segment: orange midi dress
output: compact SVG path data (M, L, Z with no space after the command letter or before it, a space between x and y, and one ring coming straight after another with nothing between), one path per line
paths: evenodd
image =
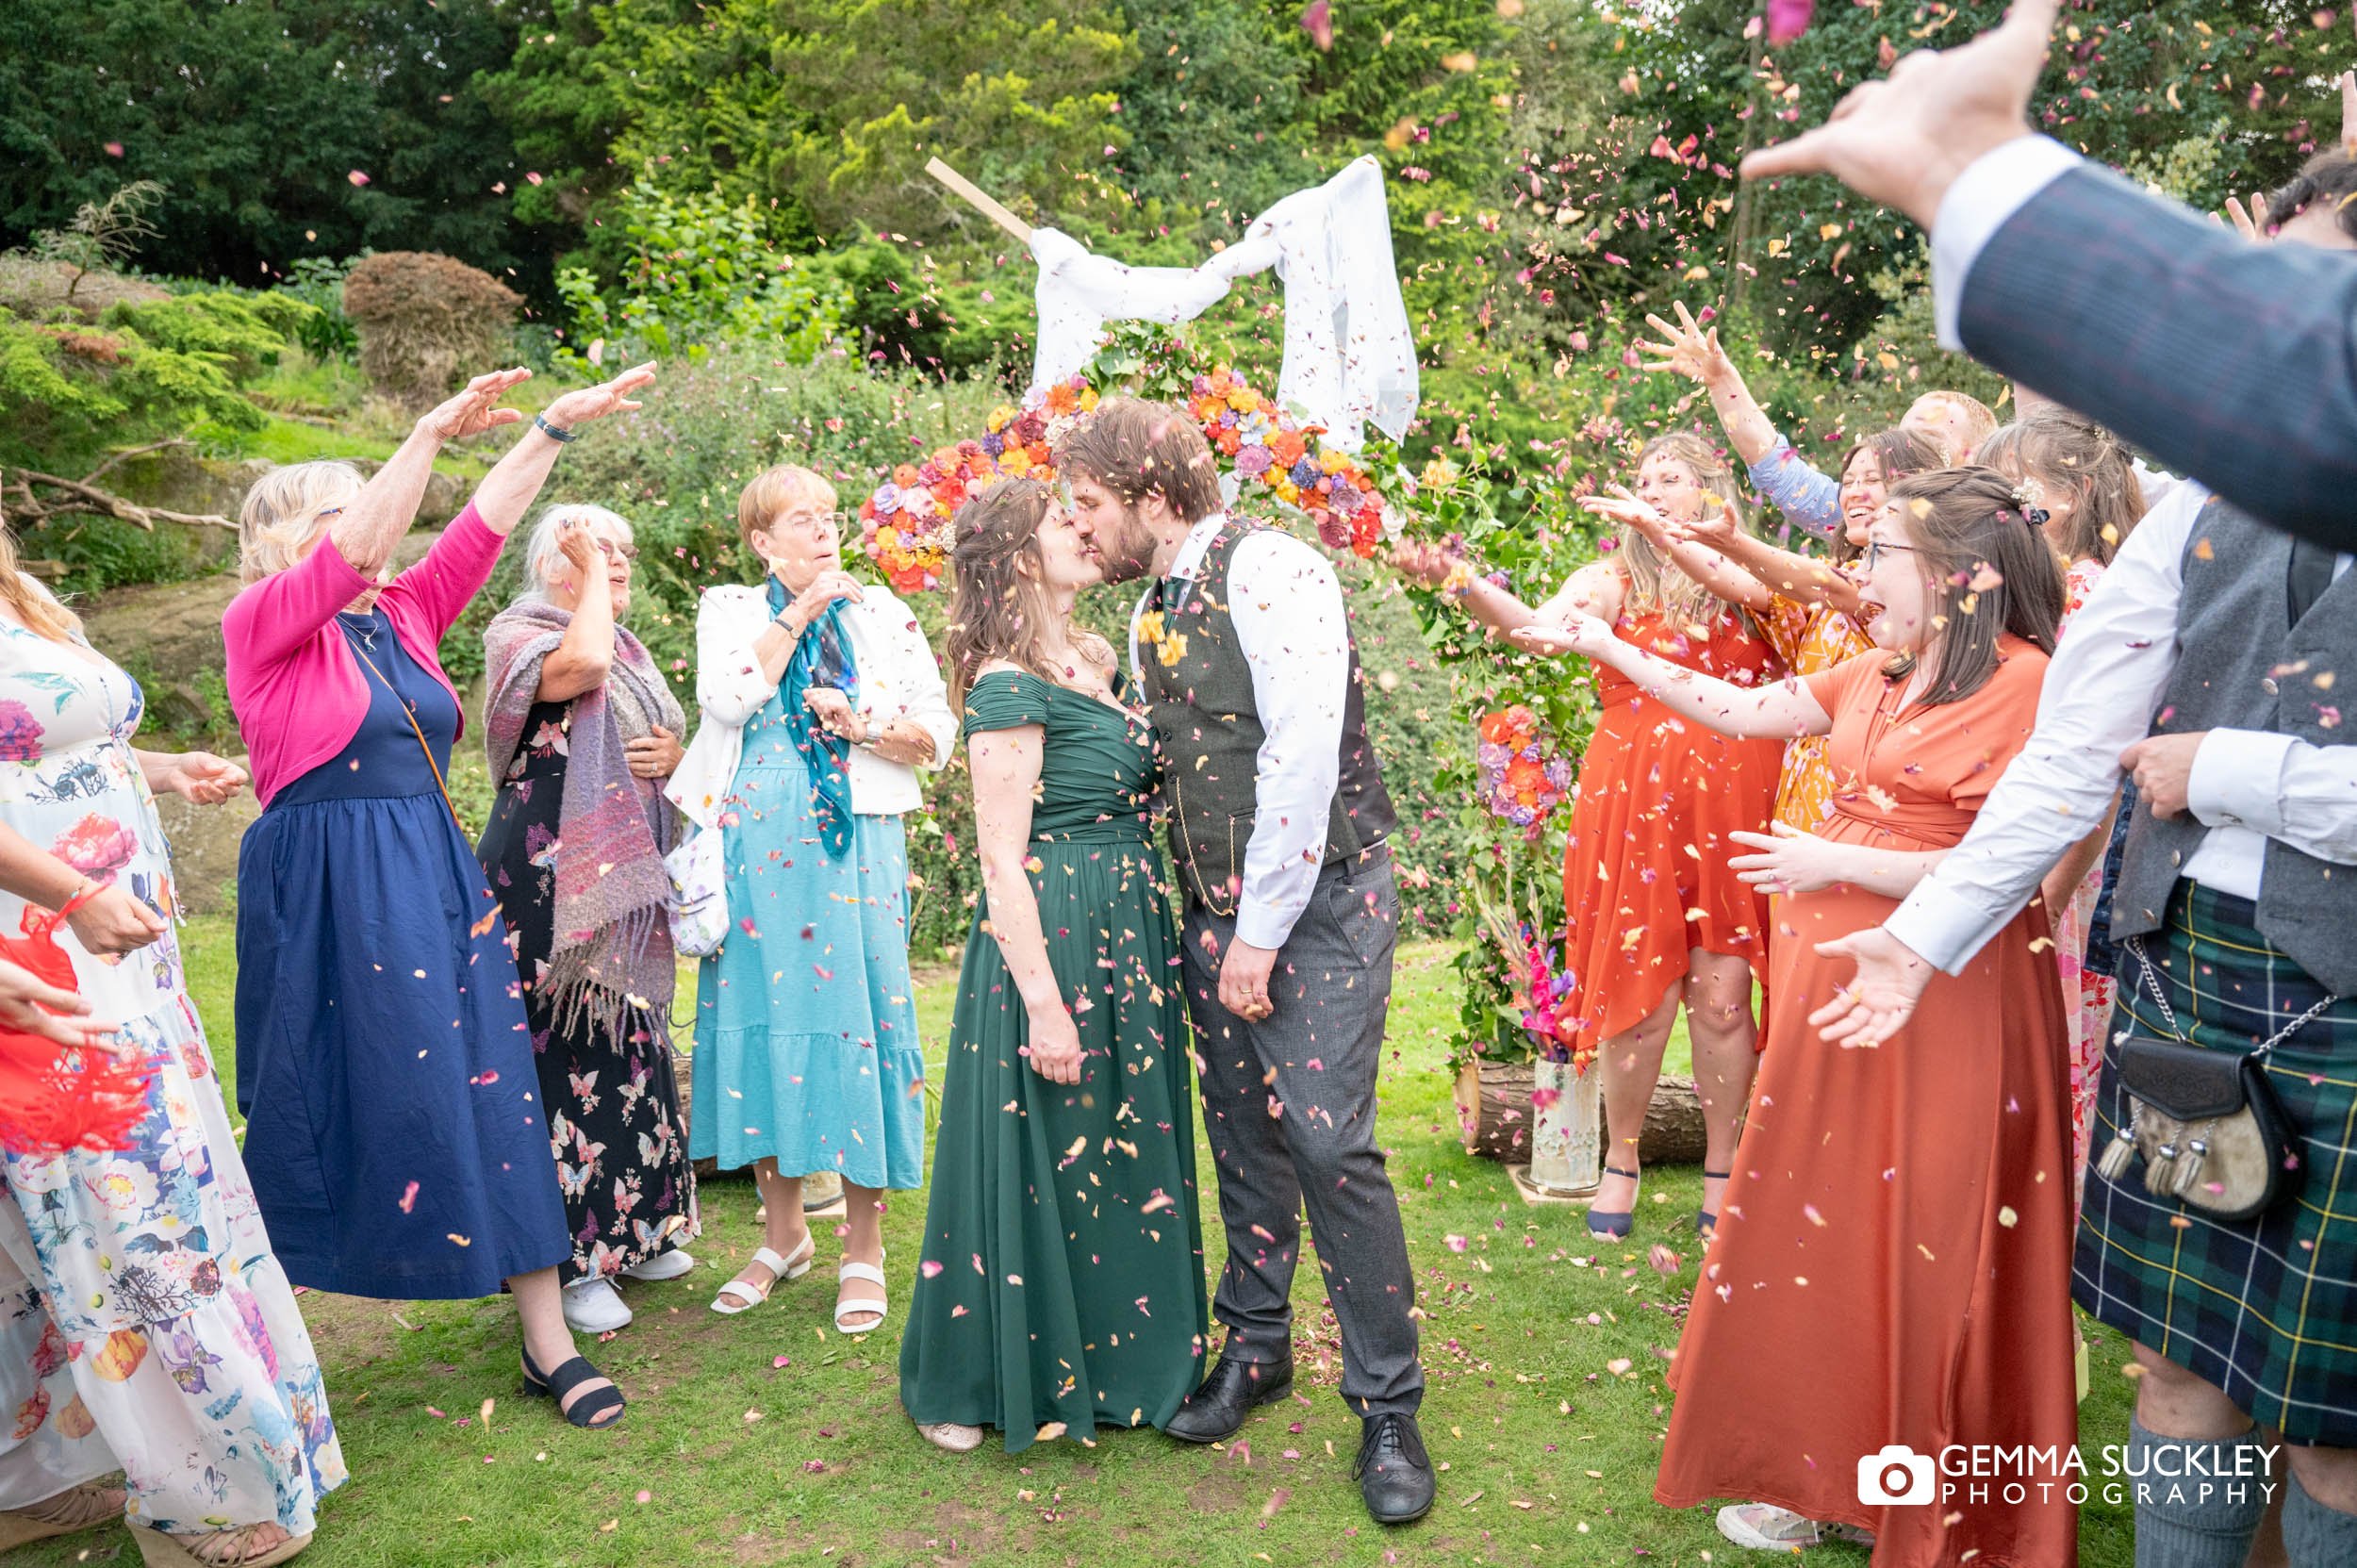
M1896 1443L1935 1457L1947 1444L2071 1445L2077 1434L2069 1289L2072 1211L2067 1023L2044 912L2035 904L2008 924L1956 977L1936 976L1905 1029L1870 1049L1826 1045L1805 1019L1854 974L1850 960L1820 958L1814 944L1881 923L1896 905L1889 898L1839 885L1778 900L1770 985L1780 998L1715 1240L1707 1253L1670 1378L1676 1395L1655 1495L1673 1508L1721 1498L1760 1501L1875 1531L1874 1568L2050 1568L2077 1561L2069 1473L2008 1504L2001 1481L1925 1506L1866 1507L1858 1496L1858 1461ZM1918 851L1953 846L2033 727L2046 656L2006 637L2000 668L1981 690L1955 703L1897 711L1904 683L1885 680L1878 652L1804 680L1833 719L1828 757L1840 783L1821 835L1837 842Z
M1567 1015L1575 1029L1574 1049L1584 1051L1640 1024L1687 975L1689 949L1746 957L1757 977L1766 978L1768 900L1726 867L1729 857L1746 850L1727 837L1732 831L1766 832L1777 788L1783 746L1774 739L1733 739L1677 714L1601 661L1592 666L1599 716L1582 760L1565 861ZM1706 642L1659 612L1623 615L1613 632L1627 643L1700 672L1749 687L1782 678L1773 651L1731 609L1716 617Z

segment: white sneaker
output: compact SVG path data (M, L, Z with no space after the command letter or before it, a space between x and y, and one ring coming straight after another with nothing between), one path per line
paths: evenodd
M565 1287L563 1293L563 1313L568 1326L576 1332L602 1333L621 1329L633 1321L633 1313L612 1283L601 1276L577 1281Z
M683 1277L692 1270L696 1260L684 1250L670 1248L625 1268L621 1272L624 1277L642 1281L662 1281Z

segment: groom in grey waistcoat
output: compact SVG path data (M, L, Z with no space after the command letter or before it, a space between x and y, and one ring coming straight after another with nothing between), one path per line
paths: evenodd
M1398 904L1388 839L1397 821L1364 726L1360 674L1340 582L1320 552L1285 532L1227 516L1212 452L1193 419L1162 404L1116 398L1103 403L1057 452L1072 514L1112 581L1149 579L1131 619L1130 678L1161 737L1173 852L1184 896L1184 984L1228 1246L1212 1311L1228 1330L1220 1361L1165 1429L1184 1441L1208 1444L1232 1436L1253 1408L1292 1389L1291 1293L1306 1204L1320 1269L1343 1334L1344 1400L1363 1422L1356 1474L1376 1520L1402 1524L1429 1510L1436 1485L1414 1417L1423 1393L1411 1276L1396 1200L1375 1133L1376 1084L1390 996Z

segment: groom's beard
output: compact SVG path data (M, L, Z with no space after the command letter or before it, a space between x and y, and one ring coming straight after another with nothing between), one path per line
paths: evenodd
M1158 542L1153 533L1134 514L1125 511L1120 523L1109 534L1098 537L1099 561L1104 579L1107 583L1125 583L1148 575L1151 571Z

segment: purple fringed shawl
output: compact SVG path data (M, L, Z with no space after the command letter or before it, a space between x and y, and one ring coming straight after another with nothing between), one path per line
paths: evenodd
M644 645L618 625L608 684L573 698L554 860L554 942L548 970L537 984L562 1032L585 1021L606 1024L611 1039L622 1040L629 1007L642 1008L658 1038L667 1042L677 965L668 921L669 882L661 859L676 842L676 816L652 781L639 781L629 771L623 744L660 726L676 735L684 733L685 716ZM522 739L546 657L557 647L571 620L570 611L529 599L503 610L486 630L487 698L484 736L493 778L503 782Z

